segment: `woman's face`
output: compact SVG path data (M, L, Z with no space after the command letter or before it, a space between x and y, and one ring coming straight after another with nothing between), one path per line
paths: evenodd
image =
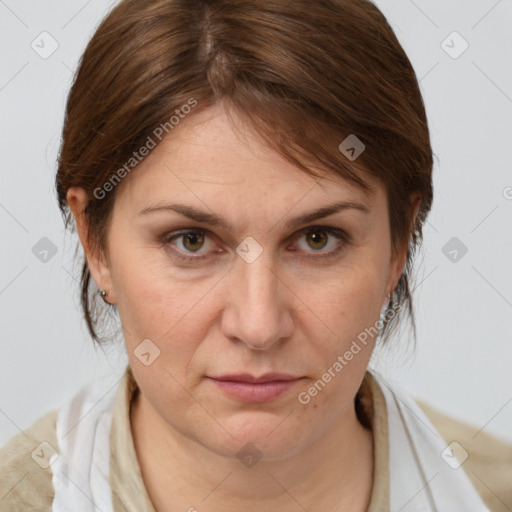
M390 233L385 192L376 182L374 197L365 197L363 193L336 176L314 179L268 148L247 128L245 137L234 131L223 109L217 106L182 121L118 187L108 238L109 262L100 264L89 258L92 275L99 287L109 290L108 301L117 304L132 369L146 403L171 428L219 454L233 456L248 443L253 443L267 460L285 458L313 444L353 408L353 400L365 372L375 341L370 335L357 351L353 344L360 334L375 326L387 295L399 278L404 261L391 261ZM211 378L243 373L259 377L272 371L298 378L291 383L270 385L220 384ZM349 206L322 218L300 218L343 201L361 205L356 208Z

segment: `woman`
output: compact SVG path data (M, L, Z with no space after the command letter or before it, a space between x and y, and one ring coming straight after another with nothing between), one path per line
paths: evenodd
M56 182L59 204L68 225L74 220L84 253L81 295L85 319L95 342L106 342L98 327L108 308L118 312L130 362L121 378L87 386L60 408L45 415L23 436L14 437L1 452L1 510L158 511L304 510L369 511L490 510L464 470L465 443L443 438L424 411L410 397L367 368L376 342L384 343L406 312L413 320L408 278L432 200L432 152L424 107L413 68L382 13L368 0L279 1L275 0L124 0L107 16L87 46L69 96ZM490 438L493 450L505 447Z

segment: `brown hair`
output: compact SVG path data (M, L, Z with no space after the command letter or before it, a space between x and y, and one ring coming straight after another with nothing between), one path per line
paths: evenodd
M414 69L382 12L369 0L295 0L287 3L280 0L123 0L103 19L83 54L68 98L56 179L58 202L67 228L72 216L66 202L66 193L71 186L84 187L90 199L86 207L90 244L106 253L106 236L116 188L98 199L96 191L112 178L155 133L156 128L163 125L170 132L169 119L184 105L197 100L196 113L220 101L244 116L270 146L307 173L319 177L328 170L370 192L365 176L376 178L384 185L388 200L393 253L408 245L406 266L388 306L389 312L393 302L405 305L389 320L386 314L381 334L388 333L406 310L416 334L409 283L415 250L422 241L422 226L432 205L432 150L424 105ZM81 279L81 302L89 332L95 341L102 342L95 326L106 314L84 257ZM363 153L352 162L337 147L353 133L366 145ZM412 192L421 193L421 204L413 225L409 197Z

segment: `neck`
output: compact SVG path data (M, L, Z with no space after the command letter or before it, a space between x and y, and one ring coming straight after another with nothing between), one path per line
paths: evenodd
M212 452L195 440L185 436L164 421L139 391L132 404L130 418L134 443L145 486L157 512L168 512L172 510L201 511L203 503L210 512L229 512L242 509L247 512L279 508L282 512L302 510L366 511L370 500L373 478L373 446L372 433L360 424L353 406L348 408L328 432L307 448L283 460L273 461L261 460L248 469L237 459L229 459Z

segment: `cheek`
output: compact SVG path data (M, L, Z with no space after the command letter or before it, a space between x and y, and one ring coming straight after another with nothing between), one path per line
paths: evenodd
M308 339L316 341L317 349L321 351L324 369L331 368L339 356L347 355L342 362L343 370L337 372L335 367L331 371L338 376L332 380L338 383L346 378L357 380L360 373L364 373L373 349L378 328L377 323L380 317L383 282L382 270L371 259L360 257L358 263L340 267L330 280L325 280L322 289L316 286L310 289L309 295L313 310L321 321L316 320L306 324L302 327L309 332ZM327 333L327 336L320 336L312 330L313 324L315 328ZM332 387L338 387L335 382Z
M172 285L170 267L165 265L164 250L156 247L151 247L138 246L136 241L130 238L128 234L120 231L113 243L112 258L112 278L118 300L118 307L120 314L123 313L128 322L133 323L132 315L141 316L145 323L156 321L163 310L168 314L175 310L183 291Z
M370 257L360 256L357 263L343 265L324 282L321 290L317 287L311 289L309 294L318 305L319 311L323 312L336 326L353 327L364 325L369 321L373 321L375 317L379 316L386 270Z
M133 350L145 339L149 339L155 343L161 352L160 362L164 362L166 368L178 370L180 374L186 372L198 344L205 338L211 311L211 302L220 300L214 288L215 281L203 280L188 282L176 278L170 266L166 266L158 250L146 248L132 251L127 255L119 255L113 275L117 293L119 313L128 350L133 354Z

